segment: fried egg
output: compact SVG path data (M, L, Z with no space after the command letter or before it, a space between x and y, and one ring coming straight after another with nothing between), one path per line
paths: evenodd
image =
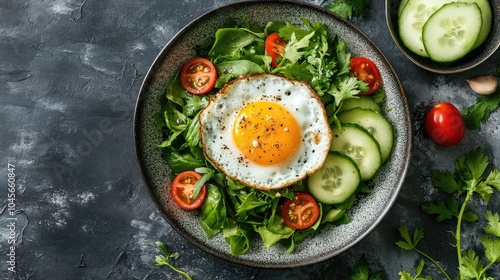
M288 79L281 76L269 74L258 74L244 77L231 81L209 100L209 104L199 113L200 136L204 154L217 168L233 179L251 187L266 190L284 188L312 174L323 165L331 144L332 134L323 104L317 94L307 83Z

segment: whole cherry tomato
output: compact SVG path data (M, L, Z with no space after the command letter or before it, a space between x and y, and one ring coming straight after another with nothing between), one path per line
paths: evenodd
M463 139L465 132L465 125L461 113L453 104L446 102L437 103L433 108L432 107L426 115L425 124L427 135L437 144L443 146L452 146L458 144Z

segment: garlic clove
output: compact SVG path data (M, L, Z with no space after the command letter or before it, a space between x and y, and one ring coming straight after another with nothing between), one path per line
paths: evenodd
M476 93L482 95L489 95L495 92L497 88L497 78L491 75L485 75L487 76L482 76L466 80L469 84L472 90Z

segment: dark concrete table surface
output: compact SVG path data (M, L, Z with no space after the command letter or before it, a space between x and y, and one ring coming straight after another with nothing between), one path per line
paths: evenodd
M0 230L0 279L184 279L167 268L155 267L154 256L159 253L153 242L159 240L166 242L172 250L181 254L174 264L197 279L344 279L363 254L373 270L384 270L386 279L399 279L398 271L412 269L419 258L416 254L399 249L393 244L398 240L397 227L404 224L412 228L425 226L427 238L422 247L435 255L453 275L456 271L455 251L451 246L450 224L438 225L420 211L420 204L431 199L435 194L430 182L431 169L453 167L453 160L466 151L478 146L483 147L495 165L500 167L500 111L495 112L480 132L468 130L462 143L452 148L440 148L419 134L415 134L412 163L400 196L386 217L371 234L351 249L337 257L314 265L285 270L274 270L251 268L221 260L193 246L172 229L155 208L143 185L135 160L132 127L135 103L142 80L149 67L165 44L184 26L203 13L233 1L228 0L130 1L70 0L37 1L17 0L1 0L0 5ZM500 51L479 67L457 75L436 75L420 69L404 57L390 38L384 15L384 0L373 0L367 18L356 18L351 21L373 39L393 65L406 90L414 114L420 107L442 101L452 101L460 110L474 103L476 97L467 86L465 79L476 75L493 73L500 62ZM477 246L480 225L465 227L466 245ZM10 233L15 233L15 275L9 272ZM15 200L8 200L8 178L15 176ZM487 208L500 212L500 195L496 192ZM426 273L442 279L436 268L429 264ZM9 202L16 212L14 216L9 215ZM15 226L9 228L11 218L15 216ZM321 6L326 1L307 1ZM500 270L497 265L492 271L500 275Z

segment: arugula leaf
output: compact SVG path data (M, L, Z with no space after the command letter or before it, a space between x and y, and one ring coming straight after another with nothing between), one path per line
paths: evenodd
M314 76L313 75L312 71L311 66L305 63L296 63L290 65L285 68L279 69L280 73L287 77L294 79L301 80L306 80L304 81L312 80Z
M363 84L359 84L362 83L357 78L353 77L348 77L347 79L343 80L339 83L338 87L334 87L330 93L335 97L335 104L336 104L339 109L341 106L342 101L346 99L353 98L358 95Z
M340 121L338 119L336 114L337 110L341 107L344 100L351 98L355 98L361 90L360 84L364 83L353 77L349 77L339 83L338 87L333 86L331 92L329 92L334 98L334 113L328 117L329 124L333 124L337 127L341 127Z
M351 54L347 51L347 47L345 41L337 39L335 50L336 57L337 63L337 72L335 73L339 78L343 79L346 75L350 73L350 62Z
M279 35L280 37L286 41L290 41L292 37L292 33L295 36L297 40L300 40L311 33L311 30L306 30L288 22L282 23L283 22L277 23L273 22L265 28L270 30L266 33L271 33L273 28ZM274 26L278 27L276 30ZM308 26L308 23L304 25Z
M292 33L290 41L287 44L284 50L281 63L278 66L273 72L279 73L280 67L286 67L287 64L292 64L296 63L306 54L308 50L306 48L309 46L310 40L315 34L314 31L308 34L300 39L298 39L295 33Z
M192 279L189 274L183 271L178 269L171 264L170 261L171 259L175 260L179 257L179 253L175 252L174 253L170 253L165 243L164 243L160 241L155 242L155 243L158 248L160 248L163 253L163 255L158 255L155 257L156 265L159 266L167 266L184 277L189 280L193 280Z
M353 15L363 17L367 15L367 10L371 4L371 0L333 0L332 3L325 6L326 9L331 11L346 19L351 19Z

